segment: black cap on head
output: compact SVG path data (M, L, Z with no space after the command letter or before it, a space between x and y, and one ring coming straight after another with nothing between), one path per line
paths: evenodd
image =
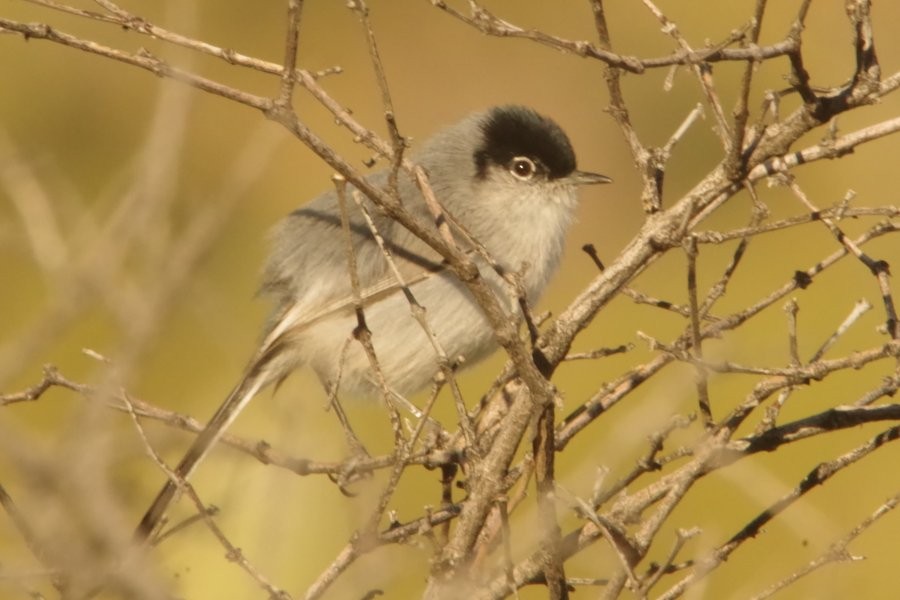
M492 108L482 122L483 145L476 150L473 156L476 168L476 173L479 178L485 177L489 163L507 165L513 157L525 156L538 161L547 169L549 178L554 179L570 175L576 169L576 161L574 152L566 134L554 121L541 115L528 107L511 105Z

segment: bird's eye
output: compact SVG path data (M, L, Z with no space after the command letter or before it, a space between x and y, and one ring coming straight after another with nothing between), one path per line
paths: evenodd
M521 156L513 158L511 163L510 172L519 179L526 180L531 179L537 171L537 167L533 161L527 157Z

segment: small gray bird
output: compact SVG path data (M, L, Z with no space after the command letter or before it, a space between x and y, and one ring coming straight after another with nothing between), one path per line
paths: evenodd
M501 106L473 114L429 139L409 158L425 169L433 192L450 218L488 251L493 267L461 237L460 248L471 253L482 276L507 303L511 315L519 309L499 271L518 273L529 305L535 303L560 262L566 233L573 219L578 185L611 182L607 176L577 170L575 155L565 132L553 121L523 106ZM174 470L176 477L186 480L242 408L265 386L282 380L295 369L308 363L326 386L339 379L340 391L358 395L379 395L370 362L360 343L347 343L357 325L342 219L336 192L331 190L286 217L274 230L273 249L265 271L263 290L277 301L260 346L241 379ZM364 198L361 206L352 200L349 188L345 198L364 314L380 369L391 391L399 397L425 387L439 370L436 352L423 327L412 317L409 302L366 220L368 214L412 295L425 309L426 320L448 358L463 357L469 366L495 349L493 331L467 288L447 269L436 252ZM178 491L177 482L169 480L146 512L136 532L136 539L147 539L158 526ZM396 184L405 208L423 222L435 223L414 180L401 170ZM387 170L368 177L374 186L388 185Z

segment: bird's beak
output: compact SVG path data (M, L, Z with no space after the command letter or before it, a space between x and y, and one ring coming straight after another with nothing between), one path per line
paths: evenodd
M574 185L587 185L613 183L611 178L601 174L583 171L578 171L576 170L569 175L568 178Z

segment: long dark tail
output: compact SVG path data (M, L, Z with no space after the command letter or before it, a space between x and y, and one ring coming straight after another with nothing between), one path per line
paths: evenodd
M186 453L174 471L175 478L170 478L158 494L144 515L134 534L135 541L143 542L150 538L161 523L169 507L177 498L180 488L178 483L187 479L209 452L226 429L249 402L270 379L266 367L268 361L265 356L261 356L252 362L241 380L221 405Z

